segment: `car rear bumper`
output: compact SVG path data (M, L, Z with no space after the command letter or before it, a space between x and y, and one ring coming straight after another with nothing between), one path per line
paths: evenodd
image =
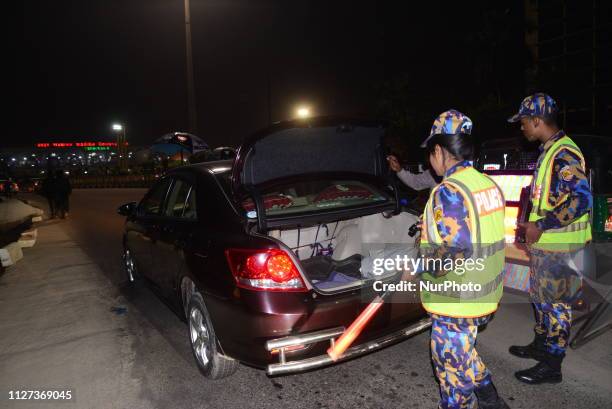
M329 296L315 296L311 293L288 293L240 291L239 296L229 302L223 299L207 296L205 300L223 354L248 365L263 369L279 360L278 354L267 349L266 345L269 341L292 337L299 337L331 329L346 328L358 317L370 299L357 291ZM427 316L426 312L421 308L420 300L410 300L406 304L393 299L383 305L356 340L354 345L362 344L378 339L407 327ZM302 360L325 354L329 343L319 341L307 344L296 343L303 347L287 348L286 354L287 360Z
M318 331L285 337L271 340L266 343L266 349L269 351L278 350L279 363L269 364L266 369L267 374L271 376L288 374L305 371L318 368L357 357L380 349L416 334L430 327L431 323L430 318L424 318L406 327L383 336L377 339L354 346L346 350L344 354L334 361L326 354L300 360L290 361L286 359L285 349L301 345L307 345L328 340L332 346L337 338L344 332L344 327L338 327L326 330Z

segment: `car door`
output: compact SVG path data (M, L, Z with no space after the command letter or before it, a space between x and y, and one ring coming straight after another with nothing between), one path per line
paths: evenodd
M178 176L174 178L159 225L159 230L153 245L154 279L161 288L164 294L170 296L175 289L177 276L184 266L185 260L184 252L190 248L198 220L195 207L195 189L192 182L187 178Z
M158 226L160 221L160 215L171 181L169 178L165 178L153 186L141 201L137 208L135 217L131 223L127 232L127 239L128 245L134 256L139 272L146 278L152 279L153 273L152 245L158 230Z

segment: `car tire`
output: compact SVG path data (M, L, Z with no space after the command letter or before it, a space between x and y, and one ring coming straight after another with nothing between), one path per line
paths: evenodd
M239 362L220 353L218 349L218 343L209 314L204 304L203 298L199 293L194 291L189 302L187 319L188 323L188 331L189 339L193 355L199 370L207 379L219 379L227 377L233 374L239 368Z
M132 253L128 247L124 244L123 257L122 255L125 270L126 274L127 284L130 286L135 286L136 282L140 280L140 276L137 269L136 262Z

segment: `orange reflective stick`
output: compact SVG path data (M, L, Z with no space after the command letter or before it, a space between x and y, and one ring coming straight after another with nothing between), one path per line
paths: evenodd
M327 352L331 359L335 362L348 349L377 311L383 305L383 299L381 296L377 296L364 310L338 339L333 346L328 349Z

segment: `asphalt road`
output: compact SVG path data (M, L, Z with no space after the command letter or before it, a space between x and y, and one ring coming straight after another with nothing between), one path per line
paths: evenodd
M435 408L439 397L429 358L429 334L425 333L373 354L335 366L303 374L270 378L262 371L243 366L232 377L217 381L208 381L200 375L193 360L188 342L186 325L145 286L129 291L122 285L124 278L120 257L123 220L115 211L120 204L139 199L145 191L134 189L101 189L97 190L75 190L72 196L70 216L66 221L55 222L51 227L64 234L82 250L85 265L92 264L100 287L91 302L104 304L95 314L112 315L113 339L107 342L110 347L88 352L93 356L106 353L96 363L105 378L96 379L92 374L90 382L107 384L112 396L98 393L91 397L80 395L78 407L173 408L364 408ZM478 350L492 372L499 391L512 408L612 408L612 333L607 333L582 349L570 352L565 364L565 379L562 384L537 387L523 385L514 379L513 372L531 365L532 361L525 361L509 356L506 351L511 343L528 342L532 335L530 309L524 298L508 296L509 303L502 306L496 318L478 338ZM67 317L52 314L49 325L66 326ZM12 354L0 348L0 363ZM102 327L109 320L105 317L92 317ZM61 255L62 249L49 247L49 251ZM77 343L75 353L89 346ZM23 367L13 363L14 371L24 371ZM62 377L62 368L56 368L56 375ZM5 303L12 302L10 297L4 299Z

